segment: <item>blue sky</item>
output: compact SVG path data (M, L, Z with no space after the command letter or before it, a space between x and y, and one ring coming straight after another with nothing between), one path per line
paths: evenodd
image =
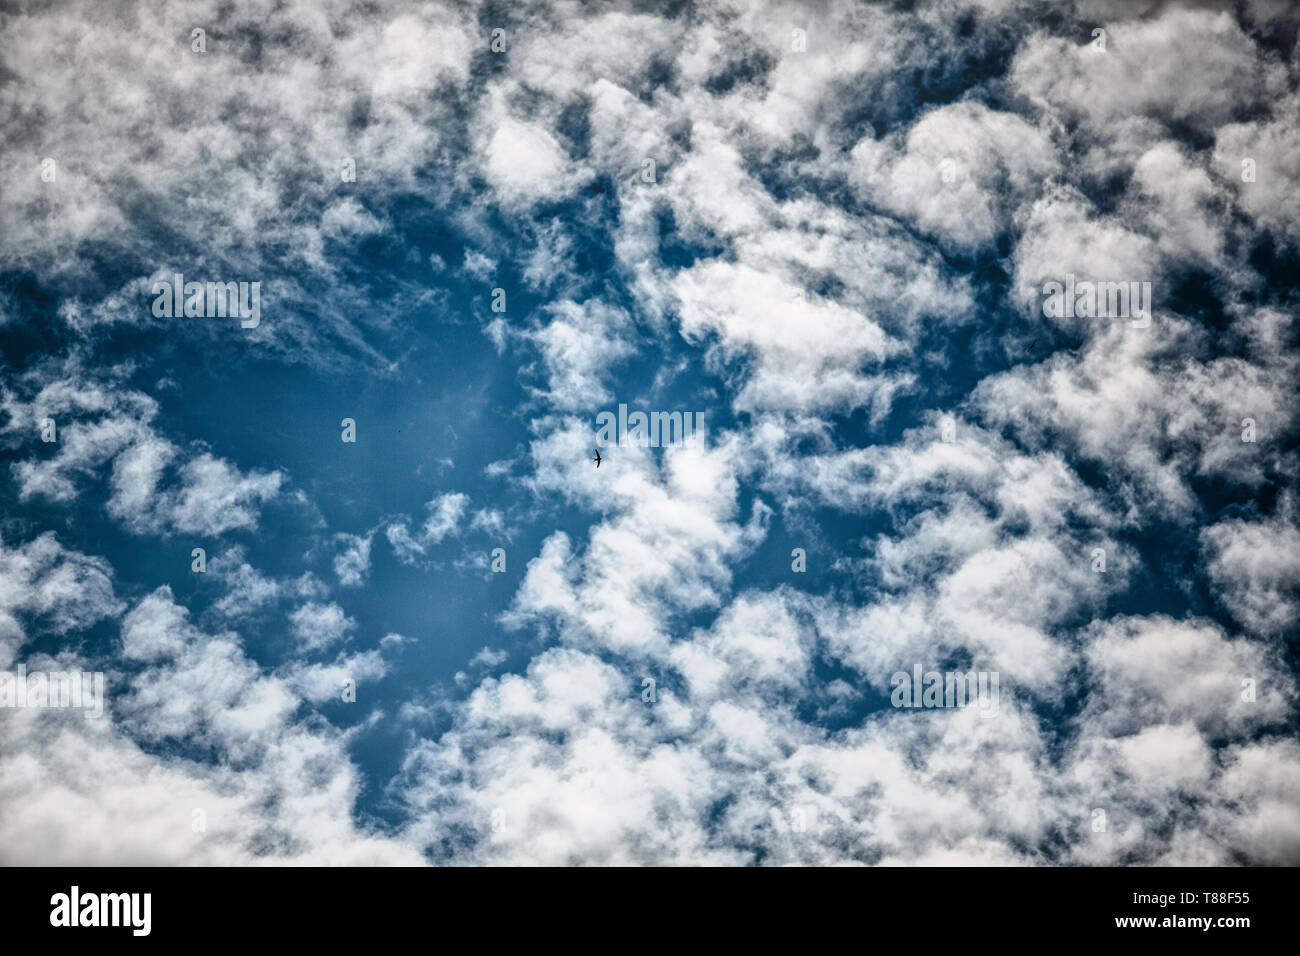
M1295 519L1300 70L1296 17L1286 4L976 3L664 4L241 3L62 3L0 14L5 178L0 225L0 670L105 672L105 717L52 707L0 708L0 860L18 863L644 864L1269 864L1300 862L1300 749L1296 708L1300 541ZM154 284L180 272L191 282L260 282L260 319L154 316ZM681 447L608 447L593 468L597 414L628 409L703 414L708 437ZM890 701L895 675L914 670L997 673L997 707L899 708ZM1151 286L1150 316L1066 316L1043 308L1048 284L1068 279Z

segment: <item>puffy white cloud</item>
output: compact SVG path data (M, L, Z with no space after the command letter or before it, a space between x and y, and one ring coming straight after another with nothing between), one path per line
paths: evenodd
M337 539L344 546L334 558L333 567L336 575L343 586L354 587L364 584L370 568L371 535L354 535L340 534Z
M1213 156L1215 169L1234 189L1237 206L1262 226L1276 230L1294 242L1300 235L1300 196L1294 186L1300 179L1300 131L1290 119L1300 107L1300 94L1293 93L1275 100L1267 118L1250 122L1230 122L1216 129Z
M252 865L272 861L308 864L413 864L421 859L413 847L357 828L350 816L361 784L346 752L347 737L332 728L295 722L298 700L283 680L266 674L244 654L237 634L210 634L193 625L165 586L140 600L122 620L122 665L106 674L104 716L87 720L78 710L23 708L6 711L6 732L0 740L0 831L4 863L181 865ZM31 668L91 670L98 662L66 652L58 659L29 657ZM38 594L7 566L0 569L0 593ZM194 759L152 746L164 741L205 749L216 759ZM375 672L374 661L362 654L355 670ZM107 613L118 614L122 605L114 599ZM48 550L51 542L42 537L36 550Z
M429 548L435 546L448 537L458 535L461 531L463 520L470 503L470 496L457 492L447 492L432 499L424 505L429 514L417 535L411 533L408 521L404 518L389 523L385 529L385 535L400 561L406 564L415 564L424 556Z
M501 107L493 124L493 128L484 148L485 160L484 173L500 201L515 209L542 201L559 198L574 191L587 178L569 159L560 143L546 128L509 117Z
M588 410L614 399L607 383L614 378L618 362L636 352L629 340L635 335L631 321L623 311L597 302L579 304L566 300L547 307L548 320L527 334L539 351L546 370L547 388L543 394L550 405L564 411Z
M588 426L572 421L531 446L535 472L530 484L539 493L560 493L616 512L611 519L593 527L584 557L575 561L572 540L563 531L550 535L529 566L507 619L512 626L559 611L573 640L590 641L629 654L660 651L668 639L667 616L672 613L717 607L731 577L728 563L751 548L759 540L768 510L760 501L742 525L736 503L738 484L728 447L708 449L701 443L667 448L661 465L653 461L649 450L630 445L617 449L617 478L598 480L588 462L591 434Z
M286 678L287 682L306 699L315 703L343 699L344 689L347 682L351 680L353 688L362 683L378 680L387 673L387 667L380 650L372 650L348 656L341 654L335 662L328 664L296 664L291 667Z
M994 111L978 103L962 102L934 109L905 130L884 141L863 139L852 151L854 181L870 200L912 220L923 230L960 249L972 249L988 244L1011 225L1010 217L1019 204L1038 194L1059 169L1060 161L1049 137L1016 114Z
M226 460L204 451L188 457L151 425L159 410L155 399L115 382L121 368L102 376L88 374L75 357L60 367L39 368L18 381L19 390L35 393L24 402L19 391L4 390L4 406L10 417L4 433L37 443L40 423L49 418L55 422L56 452L15 462L11 467L22 500L43 498L66 504L78 499L81 485L112 463L107 512L136 534L180 532L213 537L235 529L256 529L261 506L277 497L285 475L253 469L245 473Z
M689 339L703 339L710 331L717 334L724 354L756 358L757 369L736 399L741 408L788 409L796 411L849 408L867 403L882 386L881 378L860 374L861 366L877 364L893 349L888 336L870 319L836 303L801 296L797 287L747 266L711 263L680 274L674 286L682 302L682 331Z
M1008 77L1017 90L1053 113L1082 118L1097 132L1130 115L1148 115L1163 120L1212 127L1233 118L1240 111L1262 103L1284 89L1286 72L1281 65L1262 56L1229 11L1172 8L1163 10L1157 18L1106 23L1105 51L1090 43L1041 34L1029 38L1018 51ZM1194 71L1186 69L1188 62L1197 64Z
M245 476L227 462L205 453L185 464L180 471L181 486L166 498L159 510L177 531L213 536L238 528L256 527L258 506L276 497L282 481L281 473L253 471Z
M1138 728L1190 722L1208 735L1241 734L1284 718L1295 691L1279 679L1281 672L1273 653L1265 645L1231 640L1220 629L1206 622L1178 622L1162 617L1134 619L1116 618L1097 624L1086 651L1089 667L1099 685L1091 703L1089 721L1113 735L1137 732ZM1255 681L1254 700L1249 699L1243 681Z
M244 547L235 547L212 557L208 563L208 571L225 586L225 592L211 607L221 617L232 619L242 618L256 613L265 606L279 601L295 598L305 599L325 597L327 589L310 571L294 579L278 579L263 574L246 561Z
M111 568L105 560L65 548L51 531L24 544L9 547L0 539L0 667L10 667L32 628L48 629L59 634L76 633L120 612L124 607L114 594Z
M327 649L344 640L356 625L356 621L347 616L343 609L335 603L308 602L294 610L290 616L290 621L295 638L301 651L310 652Z
M1249 358L1205 356L1202 331L1183 321L1166 320L1161 328L1135 329L1113 320L1074 320L1106 323L1076 355L1057 353L1050 360L986 378L977 387L974 398L986 421L1013 427L1024 439L1040 443L1050 435L1067 435L1078 456L1105 464L1111 481L1118 483L1132 511L1188 515L1196 505L1192 481L1202 476L1221 477L1255 488L1263 484L1267 470L1282 466L1282 451L1272 438L1287 427L1287 395L1296 379L1295 358L1268 345L1273 319L1266 315L1245 315L1239 321L1247 336L1263 333ZM1253 429L1257 440L1242 440Z
M1208 570L1218 596L1242 625L1253 633L1264 635L1281 634L1294 629L1300 621L1300 532L1295 525L1293 507L1287 498L1282 509L1269 520L1226 520L1207 527L1201 533L1202 545L1207 554Z

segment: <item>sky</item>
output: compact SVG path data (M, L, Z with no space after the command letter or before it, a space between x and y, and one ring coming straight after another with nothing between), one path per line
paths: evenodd
M103 709L0 702L0 863L78 865L1294 865L1300 862L1300 535L1297 500L1300 261L1300 16L1289 2L541 2L5 0L0 6L0 675L102 674ZM705 425L691 441L601 443L596 416L690 413ZM162 308L176 274L192 283L248 283L245 313ZM965 704L908 690L914 675L982 675L991 694Z

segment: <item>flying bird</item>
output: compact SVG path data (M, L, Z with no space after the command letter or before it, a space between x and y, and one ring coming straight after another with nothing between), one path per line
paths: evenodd
M596 457L593 459L595 463L598 469L603 459L600 455L598 448L596 451Z

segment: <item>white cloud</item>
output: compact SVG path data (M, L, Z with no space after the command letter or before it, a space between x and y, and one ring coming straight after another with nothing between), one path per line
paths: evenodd
M484 173L501 201L513 209L525 207L537 202L559 198L572 192L585 181L586 175L571 162L558 141L542 126L517 120L505 114L503 107L498 107L493 128L484 147Z
M457 492L448 492L432 499L424 505L429 514L417 535L411 533L407 520L403 518L388 524L385 529L385 535L400 561L406 564L413 564L425 556L428 549L437 545L446 538L460 533L464 516L470 504L470 496Z
M352 681L354 686L380 679L388 672L380 650L372 650L348 656L341 655L333 664L294 664L287 674L287 682L306 699L317 704L333 700L342 700L346 681Z
M1201 533L1202 545L1207 553L1209 574L1216 587L1216 593L1241 624L1251 632L1262 635L1282 634L1294 629L1300 621L1300 532L1295 525L1290 500L1284 500L1282 509L1272 519L1256 521L1226 520L1205 528Z
M371 535L357 535L339 534L336 539L344 546L334 559L333 569L341 584L347 587L356 587L362 585L365 581L370 569Z
M1010 80L1021 93L1055 112L1082 117L1098 131L1108 123L1136 115L1151 115L1170 122L1186 122L1213 126L1228 120L1241 108L1263 102L1283 89L1286 70L1262 57L1228 11L1173 8L1165 9L1157 18L1107 23L1105 52L1089 44L1041 34L1028 39L1018 52L1010 70ZM1185 68L1188 62L1198 65L1193 72Z
M868 198L916 222L920 228L959 249L971 250L989 243L1010 226L1010 214L1031 196L1037 195L1058 171L1060 162L1050 138L1016 114L994 111L978 103L962 102L931 110L904 132L881 142L866 137L852 150L853 178Z
M35 392L28 403L6 387L3 404L11 419L4 431L35 440L40 422L49 417L56 422L56 451L12 464L21 499L44 498L68 505L79 497L80 487L112 462L107 512L136 534L178 532L212 537L236 529L255 529L261 506L277 497L285 477L278 471L242 470L207 451L189 457L152 427L159 406L153 398L113 381L124 370L114 369L102 376L88 374L74 358L58 368L41 369L18 380L20 389ZM166 480L174 465L175 479Z
M300 651L307 652L321 651L347 639L348 633L355 628L356 622L346 614L338 604L310 602L297 608L290 616L291 626Z
M628 316L621 310L596 301L579 304L566 300L546 307L548 321L526 334L535 344L546 367L547 389L543 394L550 406L567 411L588 410L609 402L614 398L607 383L616 379L619 362L633 354L635 330Z
M147 665L141 670L108 674L105 715L97 720L54 708L20 708L6 714L6 736L0 747L0 857L7 864L37 861L46 865L256 865L273 861L317 865L412 865L421 860L412 846L362 830L351 819L360 781L345 752L346 737L331 728L293 723L297 700L283 681L265 675L243 653L233 633L207 634L190 623L165 586L145 597L123 620L123 641L132 661ZM139 743L182 740L216 753L216 760L203 761L142 749ZM58 661L33 657L32 666L89 669L93 662L67 654ZM10 587L17 582L4 570L0 580ZM40 831L39 842L24 836Z
M32 629L48 629L58 634L74 634L120 612L124 607L114 594L111 568L105 560L65 548L51 531L18 546L7 546L0 539L0 667L9 667Z

